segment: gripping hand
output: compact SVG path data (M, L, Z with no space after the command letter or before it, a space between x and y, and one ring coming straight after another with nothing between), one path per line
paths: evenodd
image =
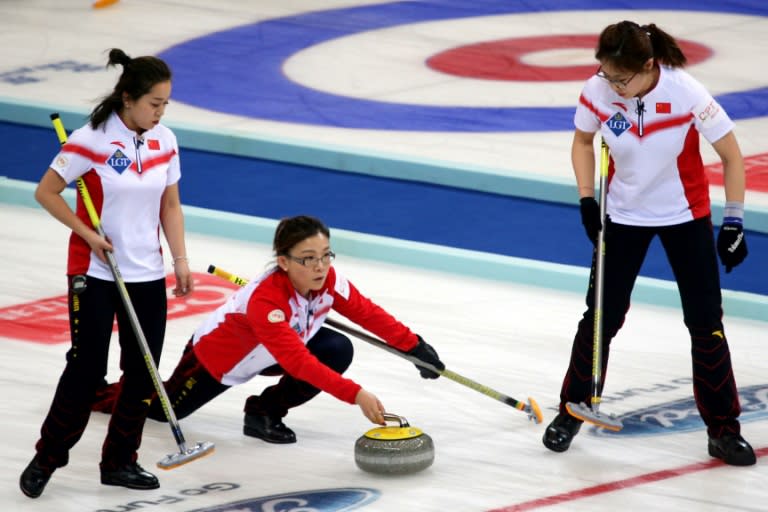
M584 197L580 199L580 210L582 223L588 237L595 247L597 244L598 235L602 227L602 224L600 216L600 209L598 204L594 197Z
M445 365L441 361L437 353L433 347L427 343L418 335L418 342L416 346L406 353L424 362L431 365L441 371L445 369ZM429 379L437 379L440 375L440 374L417 365L416 366L420 373L422 378Z

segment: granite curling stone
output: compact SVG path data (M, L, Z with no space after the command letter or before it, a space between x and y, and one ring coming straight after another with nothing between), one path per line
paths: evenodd
M392 414L384 413L385 421L397 421L399 426L385 426L371 429L358 439L355 444L355 463L362 470L373 473L394 475L414 473L429 467L434 462L434 446L432 438L417 428L410 426L405 418Z

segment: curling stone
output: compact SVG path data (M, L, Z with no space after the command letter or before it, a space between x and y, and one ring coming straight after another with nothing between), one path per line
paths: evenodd
M371 429L358 439L355 444L355 462L360 469L372 473L393 475L415 473L428 467L434 462L434 446L432 438L417 428L410 426L405 418L397 415L385 413L384 420L398 422L398 426L385 426Z

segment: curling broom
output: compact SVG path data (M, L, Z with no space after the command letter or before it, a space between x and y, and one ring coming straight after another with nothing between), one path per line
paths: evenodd
M398 350L375 337L330 318L326 318L325 323L334 328L356 337L368 343L405 359L418 366L429 370L510 406L527 414L537 425L543 421L543 415L539 406L533 398L528 397L528 404L524 403L468 378L447 369L440 370L432 365ZM223 278L239 286L245 286L249 281L210 264L207 271L212 274Z
M592 392L590 404L569 402L565 406L570 415L581 420L612 431L620 431L623 427L622 422L613 415L607 416L599 412L599 407L601 402L602 380L603 312L604 273L606 214L607 179L609 166L609 150L604 138L601 141L600 176L600 216L602 225L598 235L596 248L595 279L594 287L595 293L592 375Z

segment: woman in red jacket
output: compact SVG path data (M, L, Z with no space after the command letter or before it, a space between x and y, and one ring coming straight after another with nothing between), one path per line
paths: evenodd
M390 314L361 294L353 284L337 272L331 264L335 256L330 247L330 231L320 220L306 215L283 219L276 228L273 246L276 262L274 266L236 292L197 328L171 377L165 384L176 416L182 419L232 386L244 383L258 375L283 375L277 384L268 387L259 395L250 396L245 403L244 434L274 443L294 443L297 437L282 421L290 409L307 402L323 390L341 400L359 406L363 414L373 423L384 424L384 407L376 396L342 375L352 362L353 346L345 335L323 326L326 315L333 310L378 336L392 346L442 370L444 366L433 348ZM112 384L101 394L102 399L93 406L95 410L111 412L112 397L120 384ZM165 421L165 416L156 399L150 409L149 418ZM439 374L417 366L423 378L437 378Z

